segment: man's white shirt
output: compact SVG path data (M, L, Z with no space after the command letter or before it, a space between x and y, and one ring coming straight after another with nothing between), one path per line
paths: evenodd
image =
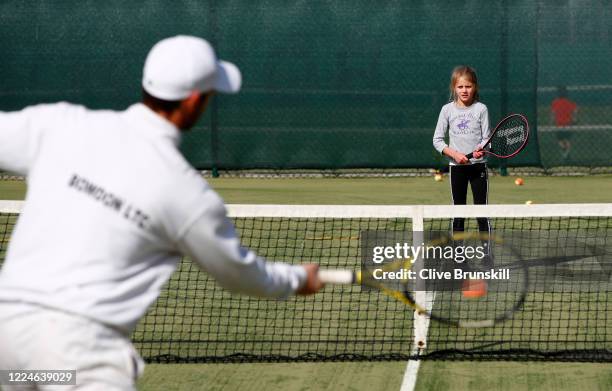
M0 272L0 301L30 303L84 316L129 333L156 298L175 269L182 254L188 255L223 286L233 291L254 295L281 298L295 292L307 278L303 267L267 262L241 246L220 198L179 153L180 130L142 104L135 104L125 111L93 111L67 102L29 107L19 112L0 113L0 168L27 176L28 189L24 208L14 229L5 261Z

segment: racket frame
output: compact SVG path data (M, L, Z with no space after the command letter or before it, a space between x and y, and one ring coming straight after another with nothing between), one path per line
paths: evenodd
M494 156L500 159L506 159L511 158L515 156L523 150L526 146L528 142L530 134L529 122L525 116L517 113L512 113L514 114L510 114L501 120L497 125L491 135L487 140L482 146L482 151L487 154ZM520 147L516 151L509 155L500 155L493 152L488 151L485 149L491 142L496 133L500 128L502 124L512 117L520 117L525 124L526 128L526 135L525 139ZM473 158L473 152L468 154L465 156L469 159Z
M379 290L383 293L406 304L412 308L418 313L438 322L459 328L488 328L511 318L513 313L521 309L526 299L529 281L529 268L528 263L521 258L519 252L511 246L504 244L502 240L500 244L508 247L515 255L520 260L514 264L524 271L524 278L520 295L513 305L505 311L494 318L490 319L474 320L453 320L432 314L430 310L418 303L415 299L413 293L406 290L400 291L391 289L382 284L374 285L366 282L366 285ZM321 281L326 284L335 284L344 285L359 284L363 283L360 271L325 269L319 270L319 277Z

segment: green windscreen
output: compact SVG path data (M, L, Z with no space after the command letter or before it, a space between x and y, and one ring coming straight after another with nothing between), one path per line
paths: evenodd
M300 169L442 167L446 162L432 147L432 135L441 106L448 101L448 86L451 69L458 64L469 64L478 71L482 102L488 106L492 125L509 113L524 113L533 127L527 150L506 163L511 166L610 166L609 142L612 138L612 7L609 1L466 1L407 2L325 1L150 1L144 2L43 1L33 2L5 1L0 4L1 70L0 110L7 111L42 102L65 100L95 108L123 109L140 98L141 66L150 47L159 39L180 33L205 37L214 44L220 57L238 64L244 76L243 90L237 95L218 95L199 125L184 138L183 148L189 160L200 169L296 168ZM568 97L579 105L575 121L560 129L551 120L550 106L560 86L565 86Z

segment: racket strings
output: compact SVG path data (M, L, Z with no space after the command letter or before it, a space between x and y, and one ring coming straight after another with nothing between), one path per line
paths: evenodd
M491 253L481 259L463 263L445 262L441 260L434 260L434 264L441 266L438 270L442 272L458 270L465 273L466 277L456 279L448 281L428 281L427 289L436 291L436 298L428 308L429 316L434 319L453 324L471 324L476 325L483 321L488 321L487 325L510 318L523 301L527 282L527 270L518 255L510 246L504 245L503 241L479 235L471 235L458 240L449 241L453 246L470 244L475 247L485 239L491 239ZM497 277L485 280L478 278L479 273L496 273ZM507 270L507 278L504 278L503 270Z
M489 151L494 154L500 156L510 156L520 151L527 140L528 136L528 125L519 117L510 117L507 121L501 124L494 134L490 142Z

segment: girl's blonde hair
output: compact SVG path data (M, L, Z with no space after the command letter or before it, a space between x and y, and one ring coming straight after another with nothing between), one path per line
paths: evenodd
M471 66L462 65L454 68L452 72L451 77L449 88L450 92L449 101L456 101L457 97L454 90L456 84L460 77L464 77L470 81L474 86L475 93L474 94L474 101L479 101L479 89L477 77L476 72Z

